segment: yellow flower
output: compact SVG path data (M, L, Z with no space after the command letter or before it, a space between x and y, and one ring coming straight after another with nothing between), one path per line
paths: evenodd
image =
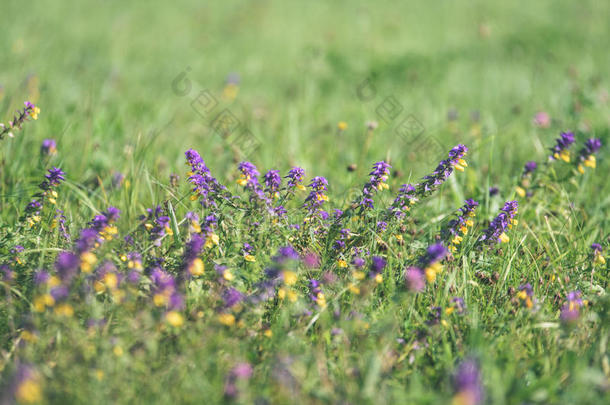
M522 187L518 186L516 186L515 189L516 193L521 197L525 197L526 193L526 192Z
M510 238L503 232L499 237L499 238L502 243L506 243L510 241Z
M342 121L340 121L339 123L338 121L337 127L339 131L343 131L347 129L348 125L346 122Z
M58 315L66 317L72 317L74 314L74 310L73 308L70 304L64 303L55 307L55 308L54 312Z
M18 386L15 392L15 397L18 403L31 404L38 403L42 401L42 388L38 377L35 373L34 375L30 376L21 382Z
M347 266L347 262L345 260L341 259L339 259L337 263L338 267L341 268L346 268Z
M117 345L113 347L113 352L116 357L121 357L124 353L124 352L121 346Z
M282 288L278 289L278 296L282 301L285 298L286 294L286 290Z
M269 338L272 337L273 333L271 329L267 329L263 332L264 336L265 336Z
M176 311L169 311L166 315L166 319L168 323L172 326L176 327L180 327L184 324L184 320L183 315Z
M220 323L227 326L231 326L235 324L235 318L233 314L228 313L218 314L218 319Z
M360 293L360 288L356 285L352 283L352 284L349 285L349 290L354 294L359 295Z
M382 275L381 274L377 274L375 277L375 280L377 284L378 284L382 283L383 279Z
M200 258L196 258L190 265L189 268L189 272L194 276L199 276L203 275L205 266L203 262Z
M294 285L297 281L297 274L291 271L284 271L283 274L284 283L287 285Z
M587 167L595 169L596 167L596 159L594 155L590 155L585 159L584 164Z
M85 252L80 255L81 262L81 270L85 273L90 273L93 267L93 266L97 261L96 255L91 252Z
M104 279L104 283L109 289L113 289L117 287L118 283L118 279L116 274L111 272L109 272L105 274Z
M244 259L249 262L256 262L256 260L255 256L251 255L252 254L248 254L244 256Z
M353 273L353 277L357 280L363 280L365 277L365 273L361 271L354 271Z
M234 279L234 276L230 270L225 270L223 274L223 278L228 281L230 281Z

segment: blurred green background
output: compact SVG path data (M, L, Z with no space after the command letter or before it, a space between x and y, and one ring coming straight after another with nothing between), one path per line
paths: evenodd
M443 154L396 136L396 126L404 117L413 116L425 129L424 133L447 150L457 143L467 144L473 151L469 160L476 169L468 173L472 186L500 183L518 175L525 160L543 157L559 131L570 129L600 137L610 121L607 92L610 57L608 49L610 2L525 1L497 2L481 1L377 2L361 1L306 2L261 0L251 1L102 1L22 2L4 0L1 42L0 81L3 95L0 105L2 123L28 98L43 109L39 120L2 145L2 208L18 210L42 175L37 151L43 138L56 138L60 154L51 162L67 171L70 180L90 196L94 207L104 199L104 192L97 190L100 181L107 181L115 170L126 174L140 198L125 196L130 201L154 203L156 182L167 183L170 172L183 175L183 152L190 147L199 150L214 174L225 181L235 173L234 160L241 157L209 124L226 107L261 142L257 150L241 150L263 171L272 168L287 170L292 163L305 167L309 176L327 175L334 193L361 182L371 162L387 158L399 172L397 183L426 174ZM208 90L219 102L213 112L202 117L190 106L201 90ZM387 125L375 110L390 95L404 108L399 118ZM376 90L371 100L358 99L357 88L367 78ZM546 130L531 124L537 111L547 111L553 120ZM184 95L178 94L171 85L184 72L192 88ZM236 98L227 97L227 76L240 76ZM379 126L367 145L366 122L379 121ZM345 121L349 128L339 135L336 123ZM155 179L144 188L136 185L142 178ZM358 171L350 175L344 167L358 163ZM33 163L24 173L23 160ZM448 123L448 115L458 118Z

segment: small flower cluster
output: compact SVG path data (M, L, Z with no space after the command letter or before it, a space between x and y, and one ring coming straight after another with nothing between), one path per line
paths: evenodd
M467 153L468 149L465 145L459 144L451 149L446 160L442 160L432 174L425 176L422 181L414 186L410 184L403 184L400 189L398 194L389 210L396 218L403 218L410 209L417 201L430 195L442 185L447 180L454 170L463 171L467 167L467 163L464 158Z
M457 251L457 246L462 242L463 238L468 232L469 228L473 227L474 223L472 219L475 215L475 211L479 204L478 202L468 198L465 203L459 210L460 214L457 218L450 221L447 228L444 232L448 250L452 252Z
M279 170L269 170L264 176L265 191L270 199L274 199L279 197L279 192L281 184L282 179L279 173Z
M47 201L51 204L55 205L58 197L57 188L65 178L65 172L58 168L54 167L48 170L48 172L45 176L45 180L38 186L40 190L26 207L26 214L28 225L32 227L41 220L41 213L45 202Z
M455 394L452 403L458 405L477 405L482 403L484 399L484 390L478 365L473 359L467 359L460 363L457 368L454 377L454 386Z
M140 216L140 220L142 221L142 225L149 235L149 238L156 247L161 246L162 239L167 235L173 236L173 231L170 225L170 217L163 215L163 209L159 206L146 209L147 215Z
M187 163L191 167L191 171L189 173L188 181L194 186L193 189L194 195L190 198L194 200L199 198L201 203L204 208L215 207L217 206L216 201L219 197L221 192L227 189L217 181L217 179L212 176L209 169L197 151L190 149L185 152Z
M531 184L532 176L538 167L537 163L534 161L529 161L524 165L524 169L520 181L520 185L515 188L516 193L522 198L531 195L531 192L527 192Z
M448 159L441 161L433 173L424 177L424 180L416 185L416 193L420 198L428 195L435 190L448 179L454 170L463 171L468 166L464 158L467 153L468 149L465 145L459 144L450 150Z
M405 275L405 281L408 289L415 292L420 292L424 290L426 282L432 283L436 280L437 276L443 269L441 261L445 258L448 253L448 251L442 244L438 243L429 246L425 254L420 258L418 267L412 266L407 269Z
M290 192L294 191L295 188L302 191L306 189L305 188L302 183L303 179L304 179L305 173L304 169L297 167L292 167L289 171L287 177L284 177L288 179L287 184L287 190Z
M371 176L368 182L364 185L361 198L360 205L365 208L373 209L374 207L373 197L376 191L379 190L388 189L389 187L386 182L388 178L389 174L390 165L384 161L374 163L372 171L368 174Z
M596 160L595 155L602 146L601 139L591 138L586 141L584 146L580 152L578 164L577 169L579 173L584 174L585 170L584 167L588 167L594 169L596 168Z
M320 307L322 308L326 306L326 299L321 289L320 282L317 280L312 278L309 281L310 299Z
M513 225L517 225L517 220L513 217L517 214L518 204L516 200L506 202L500 213L492 221L487 229L481 237L480 241L485 242L489 245L492 246L498 242L506 243L510 240L505 231Z
M570 162L570 151L569 149L575 140L574 134L571 132L562 132L559 138L556 139L556 144L551 150L552 153L550 157L551 160L558 160L560 159L566 162Z
M591 246L592 252L592 263L595 265L603 265L607 262L606 261L602 253L602 247L601 245L597 243L593 243Z
M304 205L307 208L310 215L317 213L321 210L320 209L324 202L328 201L328 197L325 193L327 190L328 182L325 178L320 176L315 176L311 181L309 185L311 189L310 193L306 199Z
M579 291L572 291L567 294L566 302L561 309L560 316L561 321L565 323L573 323L579 319L580 315L580 310L584 305L582 298L582 293Z
M517 297L521 305L529 309L532 309L534 305L534 298L533 289L530 283L526 283L519 286L518 290Z
M11 121L7 125L0 123L0 140L4 138L4 136L8 134L9 137L13 137L14 135L13 131L20 130L24 122L28 121L30 119L37 120L40 109L32 103L28 101L25 101L23 110L18 110Z

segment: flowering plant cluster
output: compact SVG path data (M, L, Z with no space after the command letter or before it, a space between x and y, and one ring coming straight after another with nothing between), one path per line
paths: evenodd
M12 354L5 356L7 401L35 403L55 398L56 381L67 381L75 363L84 363L92 387L142 371L143 360L153 369L167 367L165 373L180 375L200 366L205 368L205 383L216 401L246 400L256 393L284 402L294 390L305 396L315 396L296 378L304 372L331 375L325 385L349 375L373 387L375 379L402 378L438 354L439 342L460 346L496 314L501 312L516 331L533 334L530 324L554 329L557 344L562 345L581 328L589 333L604 333L592 312L604 304L595 292L606 289L607 269L602 238L583 253L574 250L570 255L576 269L587 269L587 278L571 270L557 276L556 239L543 250L538 239L523 237L538 213L529 193L539 175L554 170L557 164L527 162L516 187L519 200L510 200L500 206L483 203L488 193L456 176L456 183L465 197L435 200L440 208L425 201L443 193L442 186L453 173L465 171L467 146L457 144L431 173L415 184L394 184L390 162L376 161L354 200L341 205L340 199L328 198L332 189L326 176L308 177L301 167L261 171L248 160L237 164L235 186L223 186L195 149L185 151L187 172L182 186L173 175L164 198L150 206L122 206L91 210L86 220L76 221L77 214L68 206L71 175L52 165L15 220L1 235L0 290L4 298L1 331ZM446 386L455 404L481 404L487 397L486 361L473 353L443 363L448 376ZM589 139L578 156L577 173L594 167L601 140ZM552 161L570 162L569 148L576 141L573 133L563 133L553 148ZM44 164L54 161L61 150L55 141L47 139L40 146ZM110 178L109 200L116 202L128 175ZM366 365L353 354L368 347L377 353ZM328 354L346 363L345 370L326 368ZM27 105L24 113L35 120L38 109ZM160 366L165 355L177 360L175 365ZM525 266L536 266L539 277L524 271ZM269 394L260 394L259 384L269 384ZM381 191L394 194L386 204Z

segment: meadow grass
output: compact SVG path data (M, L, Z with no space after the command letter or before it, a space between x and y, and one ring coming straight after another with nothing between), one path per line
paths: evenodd
M608 269L609 197L607 146L610 139L608 24L610 5L602 2L442 2L434 3L342 1L161 2L69 1L52 3L4 1L0 46L0 123L8 124L27 99L41 109L36 121L27 107L23 127L0 140L0 254L2 298L0 305L0 402L85 403L454 403L459 404L606 403L610 394ZM446 161L448 174L436 172L433 189L416 188L417 202L407 205L394 202L403 184L421 185L453 147L467 145L466 167L457 159ZM283 180L275 198L273 168L284 178L295 165L304 169L303 190ZM465 236L455 222L467 198L479 202ZM601 139L595 170L580 150L588 139ZM561 132L574 133L575 143L550 159ZM65 171L65 180L41 182L54 166ZM456 251L435 257L427 251L439 243ZM374 162L387 161L392 168L370 174ZM328 179L328 186L307 187L317 175ZM195 155L185 151L198 150L210 174L197 165ZM219 128L216 119L222 112L232 119ZM261 177L253 174L241 161L255 163ZM188 173L193 171L200 188L195 194ZM527 161L538 162L532 173L523 173ZM28 206L33 198L43 202L43 208ZM518 201L517 214L504 204ZM455 228L464 240L452 242ZM211 190L207 201L201 184Z

